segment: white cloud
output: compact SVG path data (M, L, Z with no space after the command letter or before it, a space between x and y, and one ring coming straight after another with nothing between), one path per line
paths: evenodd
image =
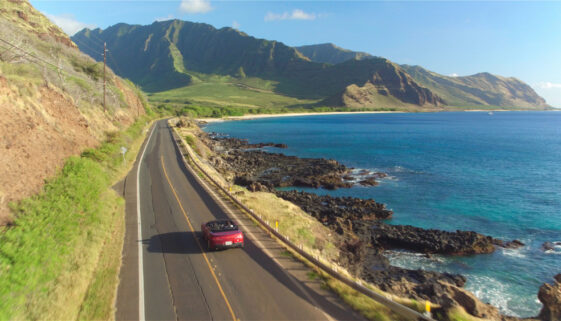
M181 12L186 13L196 14L197 13L205 13L210 11L213 9L211 5L209 0L182 0L179 8Z
M291 12L277 13L269 12L265 15L264 19L265 21L288 20L315 20L318 16L317 14L313 13L307 13L300 9L295 9Z
M170 14L166 17L160 17L155 19L155 21L159 22L171 20L175 19L175 17L171 14Z
M453 73L448 76L452 77L458 77L460 76L456 73Z
M548 82L542 82L538 84L538 87L542 89L561 89L561 84L559 84Z
M47 17L58 26L67 34L70 36L74 35L77 32L85 28L93 29L97 27L95 25L83 23L76 20L74 16L70 14L54 15L46 14Z
M232 23L232 28L236 29L240 30L239 29L241 26L238 22L234 20Z

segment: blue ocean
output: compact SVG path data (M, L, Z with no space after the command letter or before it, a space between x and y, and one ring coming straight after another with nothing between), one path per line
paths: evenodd
M314 193L375 199L394 211L390 224L407 224L420 227L448 230L472 230L506 240L518 239L527 245L517 250L499 249L492 254L463 257L425 256L396 251L388 253L392 264L403 267L460 273L468 278L466 287L484 301L499 307L502 313L522 317L536 316L541 308L537 293L541 283L551 282L554 275L561 272L561 247L546 251L542 249L543 242L561 241L561 112L450 112L442 113L349 114L270 118L212 123L205 126L206 132L218 132L255 142L285 143L289 146L282 153L304 157L335 159L348 167L384 172L390 175L374 187L356 187L332 191L307 189Z

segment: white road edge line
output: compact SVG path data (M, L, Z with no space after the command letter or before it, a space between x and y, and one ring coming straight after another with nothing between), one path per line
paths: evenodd
M141 222L140 199L139 178L139 174L143 158L147 148L150 142L152 135L154 131L157 126L157 122L156 122L147 140L142 153L140 157L137 169L137 193L136 197L137 205L137 225L138 258L139 280L139 320L144 321L145 319L144 285L143 260L143 254L142 233L141 229L142 225Z
M232 211L228 205L227 206L209 185L208 185L207 181L198 176L195 172L195 169L188 165L188 163L183 154L184 153L180 153L186 167L207 191L222 207L226 211L232 216L234 217L236 221L241 222L238 216ZM322 309L320 309L318 304L311 296L306 289L303 288L299 281L294 278L291 274L286 271L284 271L286 275L306 296L310 302L315 308L323 313L327 320L332 321L336 321L329 314ZM282 270L283 266L276 258L248 228L243 227L244 230L263 252L277 264ZM173 129L168 123L168 127L173 131Z

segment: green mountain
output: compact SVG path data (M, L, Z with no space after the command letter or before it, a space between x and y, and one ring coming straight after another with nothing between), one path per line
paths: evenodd
M443 98L449 105L460 106L476 106L480 105L501 106L512 106L530 109L542 109L548 107L544 99L537 94L530 86L515 78L508 78L487 73L479 73L474 75L461 77L453 77L441 75L427 70L419 66L400 65L414 79L420 84Z
M385 108L413 109L426 108L433 109L460 102L462 106L488 104L498 101L498 106L519 107L534 106L534 101L500 99L507 93L494 88L485 89L483 84L475 86L484 93L498 98L493 100L456 99L456 95L439 96L439 92L448 94L447 87L430 87L413 76L405 68L386 59L348 51L329 44L294 49L279 42L255 38L231 28L217 29L207 24L171 20L144 26L123 24L118 24L106 29L82 30L71 38L82 51L100 61L104 41L110 50L107 64L120 75L132 80L161 101L184 105L199 104L238 106L253 109L264 104L272 108L296 106L329 106L376 109ZM250 100L239 99L246 96L252 96ZM169 95L174 96L173 100L164 97ZM203 97L197 92L205 92ZM505 88L510 89L508 81Z
M312 62L295 49L278 42L255 38L231 28L214 29L211 25L174 20L156 23L146 26L119 24L103 30L92 30L84 29L71 38L83 51L96 59L101 59L99 53L103 51L102 46L105 41L110 51L108 63L116 72L138 84L144 89L151 92L159 92L204 83L210 75L229 77L226 81L259 90L268 90L279 95L318 101L333 102L337 99L327 99L345 92L347 86L355 84L362 86L369 82L381 85L380 91L373 91L368 94L384 98L389 95L396 99L386 100L388 104L381 107L389 107L407 104L435 106L440 103L438 97L406 77L400 67L382 58L377 58L334 65ZM267 84L266 89L256 80L249 87L246 79L258 79Z
M543 109L548 107L544 99L538 95L530 86L515 78L508 78L487 73L479 73L471 76L461 77L451 77L438 74L427 70L419 66L401 65L400 67L418 83L440 97L446 105L468 108L482 106L519 108L530 109ZM368 54L344 49L332 44L320 44L299 47L295 48L312 61L336 64L351 60L360 60L372 57ZM354 100L364 98L363 93L372 89L364 88L360 89L353 85L341 98L352 105ZM356 99L352 99L354 95Z
M338 64L350 60L362 60L366 59L373 58L373 56L367 53L361 52L357 52L341 48L331 43L326 43L324 44L310 45L295 47L301 54L308 58L312 61L322 63L334 64Z

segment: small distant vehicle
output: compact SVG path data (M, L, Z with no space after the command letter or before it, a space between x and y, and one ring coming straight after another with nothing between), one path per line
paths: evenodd
M223 248L237 247L244 248L244 237L243 233L233 221L228 219L226 220L220 220L210 221L201 225L202 237L207 243L207 249L210 250L225 249Z

